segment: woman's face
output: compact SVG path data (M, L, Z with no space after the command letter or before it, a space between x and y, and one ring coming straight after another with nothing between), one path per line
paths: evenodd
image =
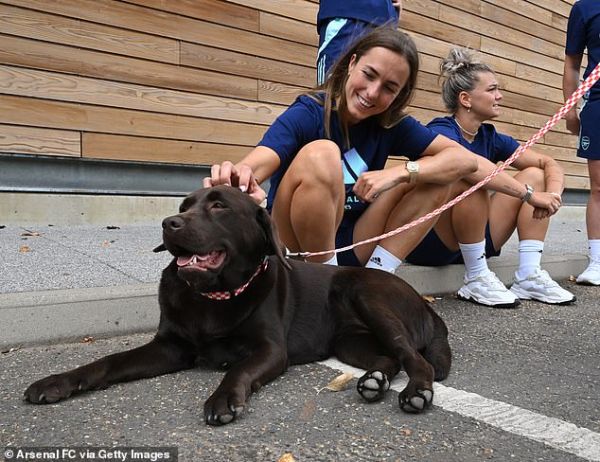
M498 83L494 73L488 72L480 72L478 75L479 79L474 89L469 92L471 107L471 111L478 116L482 121L494 118L500 115L500 102L503 97L499 89Z
M371 116L380 114L386 111L406 84L410 74L409 65L405 57L383 47L375 47L368 51L358 60L355 54L351 59L348 69L348 77L345 87L345 94L347 102L347 110L346 119L349 124L355 124Z

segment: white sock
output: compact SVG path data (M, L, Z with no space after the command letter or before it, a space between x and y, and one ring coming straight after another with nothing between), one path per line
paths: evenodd
M589 239L588 242L589 254L590 260L599 261L600 261L600 239Z
M402 264L402 260L397 257L379 245L377 245L367 263L365 266L368 268L373 268L389 272L390 273L394 273L397 267Z
M542 254L545 242L537 240L521 240L519 243L519 267L516 273L516 277L519 279L523 279L532 274L540 267L541 263Z
M335 252L332 257L328 260L324 262L323 263L323 264L335 266L338 266L337 254Z
M466 276L469 280L481 274L485 273L489 270L486 257L485 248L486 241L484 240L480 242L467 244L459 243L459 247L464 261Z

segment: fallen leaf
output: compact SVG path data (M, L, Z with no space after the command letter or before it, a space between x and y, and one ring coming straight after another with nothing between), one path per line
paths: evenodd
M487 458L492 458L493 456L494 450L491 448L484 448L482 452L483 452L483 455Z
M568 278L569 281L572 282L576 282L576 277L574 275L570 275Z
M90 344L94 342L95 342L95 338L92 336L85 336L81 341L81 343L85 343Z
M285 453L284 455L279 458L277 462L294 462L296 461L292 454L290 453Z
M400 430L400 433L404 436L411 436L413 432L412 431L412 430L408 428L404 428Z
M430 303L435 303L435 297L431 296L422 296L422 298L426 301Z
M20 349L20 347L11 347L11 348L4 350L0 351L1 354L8 354L13 352L21 350Z
M37 237L41 236L41 233L33 231L34 232L30 232L29 231L22 233L21 236L28 237Z
M22 245L21 247L20 245L19 252L22 253L27 253L31 251L31 249L30 247L26 245Z
M351 373L343 373L335 378L324 387L325 388L331 391L337 392L342 391L346 389L348 384L355 376Z

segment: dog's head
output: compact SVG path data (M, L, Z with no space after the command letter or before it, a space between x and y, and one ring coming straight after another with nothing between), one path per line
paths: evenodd
M168 250L176 259L179 277L185 280L193 287L203 291L214 290L231 290L246 282L267 255L276 255L285 266L290 267L282 254L282 247L273 224L268 213L248 196L237 188L226 186L217 186L194 191L184 199L177 215L163 219L163 244L154 251Z

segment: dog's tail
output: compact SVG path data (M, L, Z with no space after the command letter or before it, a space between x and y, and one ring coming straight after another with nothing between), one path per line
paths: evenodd
M422 355L433 367L435 372L434 381L443 381L449 374L451 366L452 356L451 349L448 340L448 330L443 320L432 310L434 325L434 330L432 338L428 345L424 348Z

